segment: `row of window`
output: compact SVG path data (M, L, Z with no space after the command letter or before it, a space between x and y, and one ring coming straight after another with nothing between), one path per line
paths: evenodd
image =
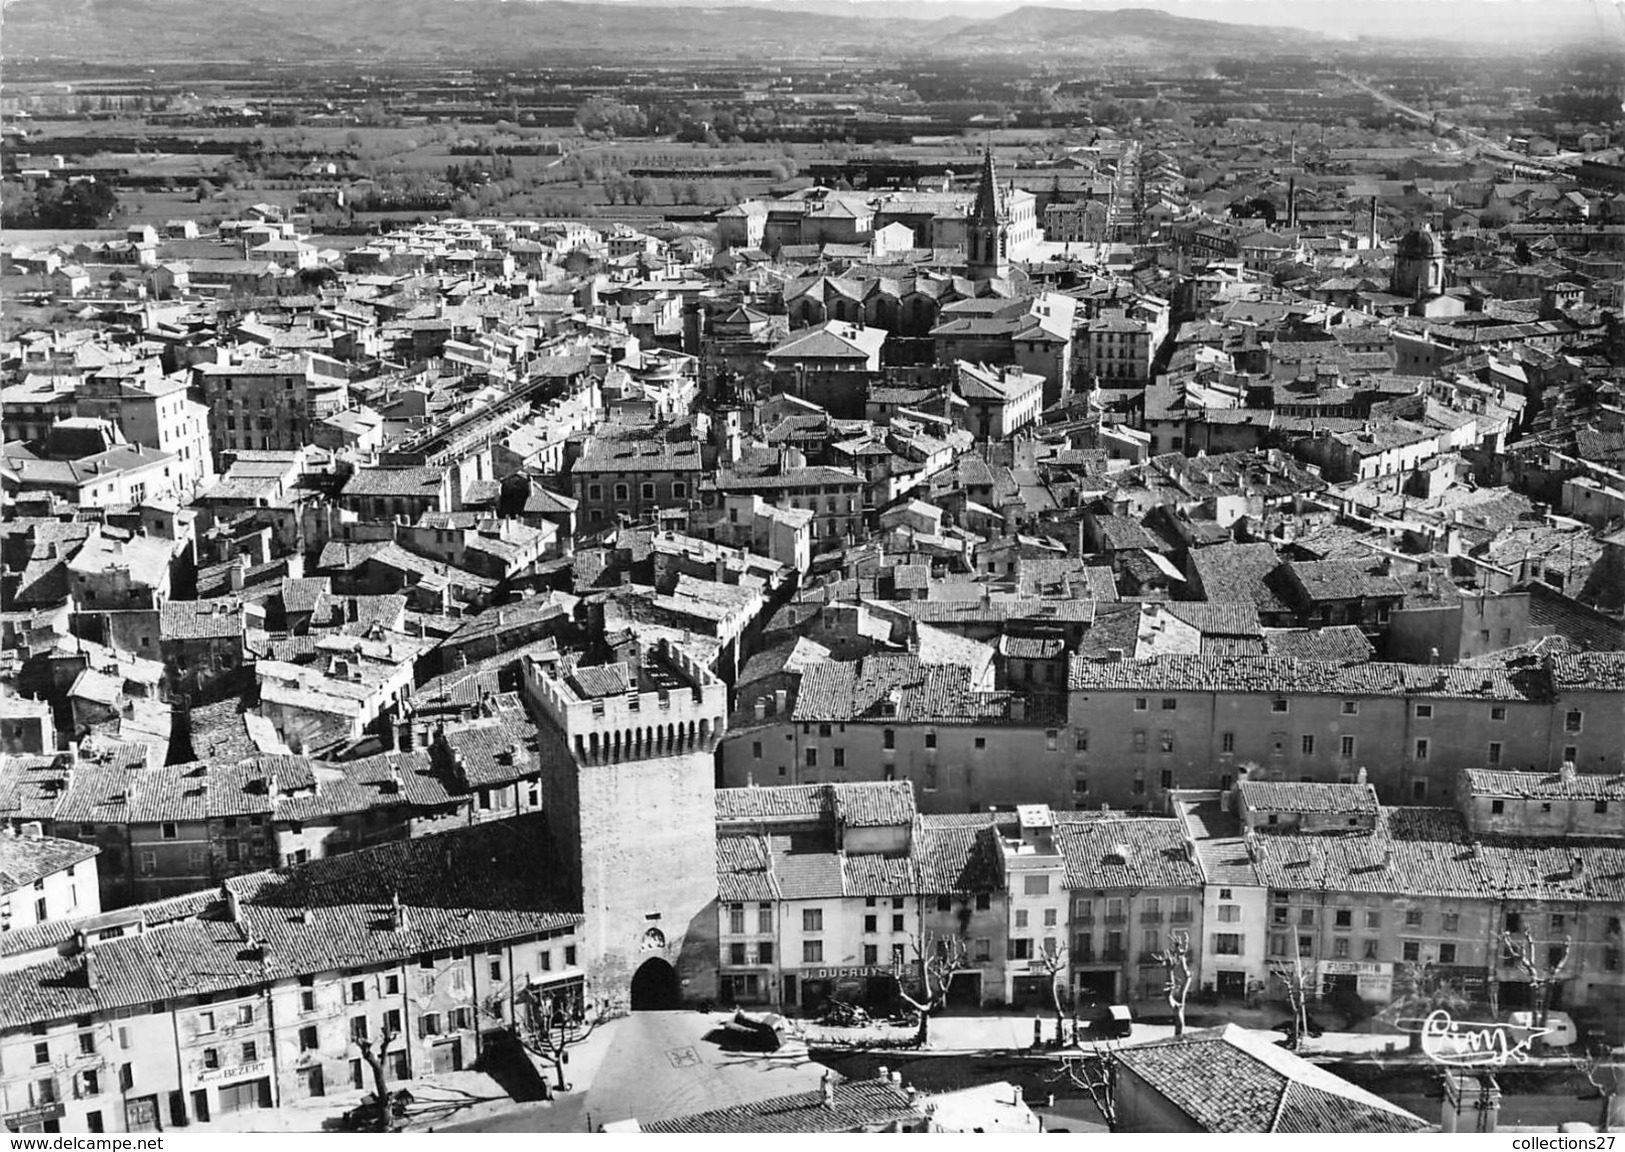
M627 483L617 483L612 486L613 500L617 502L624 502L631 499L631 485ZM673 481L670 485L670 496L674 499L685 499L689 496L688 485L685 481ZM656 500L656 484L646 482L638 485L639 499L646 501ZM590 484L586 486L587 501L600 504L603 500L603 486L599 484Z
M1075 937L1073 954L1070 958L1073 963L1114 962L1126 961L1128 957L1125 944L1125 933L1121 931L1106 931L1102 937L1102 952L1097 956L1094 950L1094 935L1089 932L1081 932ZM1155 956L1163 950L1163 941L1161 932L1155 929L1142 930L1140 953L1141 957Z
M259 1059L259 1047L257 1041L243 1041L240 1046L238 1053L241 1064L253 1064ZM214 1047L206 1047L201 1054L201 1061L204 1068L209 1069L217 1069L221 1067L221 1049Z
M1583 724L1583 710L1570 710L1565 713L1565 730L1569 732L1581 732ZM1288 698L1276 698L1271 700L1271 712L1277 714L1289 714L1292 707ZM1414 716L1419 719L1429 719L1434 717L1434 705L1423 703L1414 704ZM1354 700L1344 700L1341 706L1341 715L1359 715L1360 703ZM1490 707L1489 716L1491 721L1502 722L1507 718L1506 706L1495 705ZM1161 711L1176 711L1178 704L1177 698L1160 698L1159 706ZM1134 711L1150 711L1150 697L1135 697Z
M735 966L744 966L753 962L749 957L746 944L741 941L729 944L728 962ZM762 941L755 945L755 963L759 965L771 965L774 961L775 947L772 942Z
M1190 896L1180 895L1172 898L1172 913L1175 920L1189 920L1192 916L1192 900ZM1106 898L1104 915L1107 921L1124 920L1126 915L1126 902L1124 898ZM1157 896L1146 896L1140 902L1140 914L1142 919L1163 916L1162 898ZM1074 906L1074 917L1082 922L1093 918L1094 903L1087 899L1080 899ZM1233 908L1239 912L1239 905L1221 905L1219 915L1221 920L1232 919L1226 910Z
M1607 814L1610 809L1608 800L1595 800L1593 804L1593 814ZM1502 799L1495 799L1491 801L1491 814L1504 814L1506 810L1506 802ZM1553 803L1548 801L1541 801L1540 806L1540 812L1550 814L1553 810ZM1492 745L1492 749L1498 746Z

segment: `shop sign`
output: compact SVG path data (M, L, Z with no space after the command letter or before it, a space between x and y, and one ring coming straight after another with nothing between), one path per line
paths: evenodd
M6 1127L15 1131L19 1131L26 1127L60 1119L65 1115L65 1105L59 1101L5 1114L0 1117Z
M1355 975L1361 977L1392 977L1393 965L1388 963L1323 960L1319 966L1322 975Z
M214 1084L261 1077L269 1073L269 1061L256 1062L199 1071L194 1078L194 1082L199 1085Z

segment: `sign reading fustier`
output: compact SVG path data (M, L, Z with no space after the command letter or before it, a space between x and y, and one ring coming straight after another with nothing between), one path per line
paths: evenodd
M1319 963L1321 975L1351 975L1371 977L1392 975L1393 965L1389 963L1324 960Z

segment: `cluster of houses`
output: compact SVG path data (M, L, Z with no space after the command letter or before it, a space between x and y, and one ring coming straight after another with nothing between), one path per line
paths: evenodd
M1100 208L1069 213L1002 177L989 151L971 189L863 194L819 188L722 212L713 236L566 222L438 219L334 251L270 204L208 236L183 223L84 248L9 253L76 311L4 343L0 625L0 1119L17 1130L143 1132L362 1087L377 1051L400 1081L469 1067L540 1004L592 997L632 1010L707 1001L813 1014L832 998L889 1006L919 983L932 940L961 942L948 1003L1020 1010L1157 999L1175 940L1213 1010L1268 1002L1272 968L1291 960L1325 1002L1381 1010L1424 965L1496 1009L1559 1006L1602 1035L1625 1018L1619 911L1624 898L1625 446L1611 232L1563 219L1569 195L1505 233L1446 234L1413 219L1393 243L1298 202L1311 183L1293 176L1280 226L1213 218L1168 153L1135 145L1092 156ZM910 1094L886 1080L832 1086L807 1105L826 1130L930 1124ZM1509 933L1560 953L1539 980L1505 946ZM1203 1040L1222 1066L1250 1043L1224 1032ZM1146 1057L1146 1093L1187 1074ZM1170 189L1162 222L1126 189Z

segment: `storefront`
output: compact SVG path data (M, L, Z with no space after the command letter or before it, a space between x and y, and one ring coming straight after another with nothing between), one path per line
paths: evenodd
M269 1077L260 1077L222 1085L218 1090L219 1111L224 1116L235 1112L272 1107L271 1081Z
M66 1112L62 1102L54 1101L29 1108L4 1114L0 1118L5 1130L15 1133L54 1133L60 1131L60 1121Z
M1055 977L1049 974L1033 975L1013 975L1010 1007L1017 1010L1038 1009L1048 1012L1053 1010L1052 997L1052 989Z
M448 1040L432 1044L430 1048L431 1068L437 1074L463 1070L463 1045L460 1037L454 1037Z
M808 967L784 973L785 1005L797 1005L803 1012L816 1013L830 1000L860 1005L872 1012L892 1012L898 1005L897 982L890 968L875 966L851 966L847 967ZM917 982L905 974L903 983L910 988Z
M963 1008L973 1008L980 1007L982 1003L983 975L980 971L961 971L953 974L947 991L946 1002L950 1007Z
M1111 1003L1119 1001L1119 970L1115 967L1108 968L1091 968L1078 971L1075 978L1076 1000L1080 1003Z
M275 1103L270 1063L267 1059L253 1062L199 1071L193 1078L189 1093L192 1117L196 1122L206 1122L216 1115L227 1115L242 1111L273 1107Z
M128 1097L125 1104L125 1127L128 1132L157 1131L162 1129L158 1097L154 1095Z
M1392 999L1394 964L1388 963L1328 960L1320 962L1318 969L1321 997L1328 1000L1355 995L1367 1003L1386 1004Z
M759 1004L770 1002L773 981L770 974L765 972L725 972L719 978L719 999L724 1005Z

